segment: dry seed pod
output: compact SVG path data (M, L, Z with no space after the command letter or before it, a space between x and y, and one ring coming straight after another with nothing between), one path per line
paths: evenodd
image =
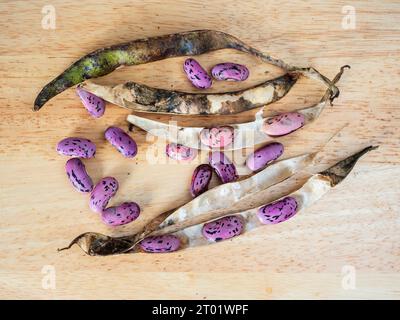
M274 79L266 81L258 85L242 90L237 91L211 94L199 93L190 93L153 88L145 85L132 82L108 86L95 83L89 81L82 84L84 89L107 101L122 107L130 109L138 112L150 112L180 114L233 114L253 109L276 101L284 97L296 82L299 76L293 74L286 74Z
M313 68L301 68L289 65L282 61L263 53L258 50L247 45L235 37L226 33L212 30L196 30L191 31L141 39L100 49L86 55L74 63L62 73L46 85L40 92L34 102L34 110L37 111L49 100L63 91L88 79L97 78L108 74L122 66L137 65L173 57L186 56L194 56L221 49L234 49L254 56L265 62L283 69L293 74L302 75L321 81L330 89L332 99L339 95L339 91L335 85L328 79Z
M194 149L209 150L214 144L218 146L218 137L216 134L214 139L207 139L208 128L200 127L182 127L153 120L130 114L127 118L128 122L154 135ZM232 143L223 143L224 151L241 149L246 148L250 148L262 143L275 141L274 137L266 135L264 131L265 125L272 118L262 118L262 111L256 114L256 119L252 122L234 124L223 126L223 128L229 128L229 134L233 131L232 135L234 138ZM301 115L302 123L301 127L309 124L316 120L323 110L329 104L330 93L328 90L319 103L313 106L297 110L291 114ZM281 121L282 125L278 133L284 133L286 134L295 129L293 125L286 125L286 121ZM343 66L340 71L336 76L333 81L334 84L339 80L344 70L347 66ZM226 139L230 140L229 136L226 132ZM274 126L274 128L279 128L279 126ZM279 113L276 117L280 117Z

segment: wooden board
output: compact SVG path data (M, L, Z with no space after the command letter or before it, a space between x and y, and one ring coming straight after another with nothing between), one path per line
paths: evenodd
M344 1L309 1L305 2L245 1L131 1L50 1L56 11L56 30L42 29L42 9L49 1L4 1L0 2L0 90L1 126L0 143L1 177L0 298L72 299L137 298L187 299L240 298L269 299L292 298L400 298L400 206L399 161L400 115L399 111L400 69L400 4L396 1L352 1L356 14L356 29L342 28ZM280 140L286 147L286 157L320 149L335 132L345 126L324 148L314 172L327 166L369 144L380 144L380 149L362 159L347 180L309 209L285 223L260 229L224 243L162 255L140 254L106 257L88 257L76 247L58 254L57 250L83 231L95 231L111 234L126 234L137 229L159 213L189 201L188 185L192 170L205 156L190 164L148 164L145 153L154 142L142 131L136 130L131 134L139 144L140 154L133 160L123 159L103 138L103 132L110 124L127 128L126 117L130 112L113 105L108 106L104 117L95 121L87 113L72 89L58 96L37 113L31 111L34 99L42 86L82 55L103 46L143 37L204 28L227 31L255 47L295 65L313 66L332 78L343 64L352 65L340 81L341 97L317 121L308 127ZM98 146L97 158L85 162L94 180L111 174L120 181L120 189L112 204L127 200L137 201L143 209L141 217L132 224L116 229L106 228L88 206L88 197L77 193L69 186L64 169L66 158L55 153L55 144L66 136L82 136L92 139ZM158 87L191 90L181 71L181 58L121 70L101 81L132 80ZM301 79L285 98L267 108L269 112L290 110L314 104L325 90L315 81ZM264 78L265 65L246 55L224 52L198 57L205 66L228 59L243 62L251 67L251 79L242 85L217 83L214 90L233 89L260 82ZM183 125L219 124L252 120L254 112L227 117L170 117ZM299 178L276 190L281 194L300 185L303 180ZM239 152L233 156L238 162L246 153ZM169 117L152 115L148 117L168 121Z

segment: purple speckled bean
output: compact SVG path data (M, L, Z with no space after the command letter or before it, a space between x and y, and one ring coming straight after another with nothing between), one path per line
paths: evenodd
M249 71L247 67L243 65L232 63L220 63L222 64L218 64L213 67L211 72L213 77L218 80L233 81L242 81L246 80L249 76Z
M202 233L205 238L212 241L218 241L228 239L236 236L242 233L244 227L244 223L242 217L234 215L229 216L204 224L202 229Z
M287 220L296 214L298 205L296 199L292 197L285 197L285 198L259 208L257 215L261 223L266 224L276 224Z
M134 202L124 202L118 206L110 207L106 209L102 212L102 219L104 223L110 226L117 226L127 224L135 220L139 217L140 213L140 208L138 204Z
M118 189L118 183L116 179L112 177L106 177L101 179L92 190L89 205L92 211L100 213L105 209L109 201L116 193Z
M305 118L303 114L296 112L288 112L290 113L285 113L266 119L262 127L262 131L266 134L270 136L282 136L290 133L302 127L305 122Z
M123 130L117 127L111 126L105 132L105 137L123 156L127 158L132 158L136 156L137 152L137 145L135 141Z
M220 127L206 128L202 129L200 133L200 139L203 144L213 148L222 148L229 145L233 142L234 136L234 128L230 126L218 126Z
M140 242L140 246L144 251L154 253L162 253L175 251L179 249L180 245L180 239L177 237L173 235L163 235L161 236L147 237Z
M223 152L216 151L209 154L209 162L215 171L222 182L223 183L231 182L237 180L238 176L236 169L233 163L227 158Z
M96 147L94 143L87 139L83 138L74 137L70 137L62 140L58 143L56 149L59 154L68 156L84 158L89 158L94 157L96 151Z
M65 167L67 175L74 188L78 191L84 193L91 192L93 188L93 184L92 180L88 174L84 165L82 161L78 158L72 158L67 161Z
M212 176L212 168L210 165L206 164L202 164L197 167L193 173L191 182L191 186L190 190L192 197L196 197L206 191L211 180Z
M212 83L212 79L196 60L195 60L191 58L185 60L183 68L189 81L196 87L200 89L206 89L211 87Z
M282 144L277 142L275 142L266 145L260 148L253 153L249 155L246 161L246 164L249 169L253 171L256 171L263 168L272 161L276 160L278 158L283 154L284 148Z
M169 143L166 147L166 154L172 159L180 161L190 161L194 159L197 155L197 150L180 144L173 143Z
M91 115L95 118L99 118L104 114L105 110L105 101L101 98L79 87L77 89L77 93L81 100L84 106L90 114Z

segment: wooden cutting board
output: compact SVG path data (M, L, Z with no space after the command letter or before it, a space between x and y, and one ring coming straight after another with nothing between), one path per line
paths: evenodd
M347 1L274 2L268 1L124 1L50 1L56 13L55 29L47 29L48 1L4 1L0 2L0 100L1 116L0 173L1 179L0 298L72 299L137 298L180 299L246 298L263 299L298 298L400 298L400 189L399 114L400 66L400 4L396 1L351 2L353 9L346 7ZM163 163L149 164L145 155L156 140L137 129L131 134L139 146L139 155L133 160L123 159L103 138L103 131L112 124L127 128L126 117L130 111L108 104L105 116L95 121L89 116L72 89L54 98L40 112L32 113L33 102L41 87L81 56L100 47L138 38L204 28L227 31L255 47L294 65L313 66L332 79L341 66L348 63L352 68L344 74L339 84L341 94L335 105L327 109L314 124L280 140L285 146L285 157L319 150L334 133L343 128L322 150L319 165L309 171L322 169L369 144L379 144L380 148L362 159L347 180L310 208L289 221L276 226L268 226L223 243L166 254L137 254L107 257L88 257L78 247L58 254L57 250L83 231L94 231L115 235L133 232L156 215L190 200L188 186L192 170L206 157L204 153L192 164ZM69 186L64 169L66 159L55 152L55 144L66 136L82 136L93 140L99 149L96 158L85 163L94 180L111 175L120 181L120 189L112 204L131 199L138 202L143 210L141 217L129 225L115 229L107 228L88 207L88 197L77 193ZM120 70L101 80L110 83L129 79L156 87L192 90L182 74L180 58ZM231 52L221 52L198 57L200 62L208 67L215 63L230 60L249 65L251 78L243 84L216 84L215 90L232 90L256 84L266 77L265 66L254 58ZM268 107L268 112L297 109L317 102L324 90L316 81L301 79L284 99ZM172 119L183 125L236 123L252 120L255 112L222 117L172 117L153 115L147 117L164 121ZM296 188L305 180L303 176L276 188L275 197ZM245 158L246 150L235 154L235 161ZM353 29L349 16L354 8L356 21Z

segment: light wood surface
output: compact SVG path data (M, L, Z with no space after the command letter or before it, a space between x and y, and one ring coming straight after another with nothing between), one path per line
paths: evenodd
M400 74L400 4L396 1L352 1L356 14L356 29L342 29L342 8L348 1L287 1L279 4L275 1L77 1L2 1L0 5L0 106L1 110L0 159L1 194L0 249L0 298L58 299L62 298L183 299L242 298L246 299L317 298L400 298L400 182L399 156L400 120L399 106ZM251 45L295 65L306 66L311 65L332 79L342 64L352 65L339 83L341 95L333 107L328 108L314 124L280 140L285 145L287 157L319 149L336 131L345 126L324 148L315 172L370 144L379 144L380 148L362 159L347 180L309 209L287 222L262 228L223 243L166 254L140 254L106 257L89 257L77 248L58 253L57 248L64 246L77 235L86 231L96 231L108 234L126 234L136 230L154 216L189 200L188 186L192 170L206 154L190 164L150 164L145 160L148 147L153 144L143 131L135 129L132 135L139 145L139 155L133 160L123 159L103 138L103 132L110 124L127 128L126 117L130 111L108 104L105 116L95 121L89 116L72 89L58 96L37 113L31 111L34 99L41 87L81 56L100 47L138 38L188 30L206 28L229 32ZM139 219L130 225L113 229L106 227L88 207L88 197L73 191L63 170L66 159L55 152L55 144L66 136L82 136L93 140L98 148L96 159L84 161L94 180L111 175L120 181L120 189L112 204L127 200L137 201L144 210ZM118 70L100 81L111 82L129 79L157 87L191 90L181 71L181 58ZM297 109L317 102L325 89L312 80L301 79L286 97L268 108L268 112ZM215 91L249 86L265 79L265 66L250 56L224 51L197 57L207 67L218 61L231 60L247 64L251 70L251 78L243 84L215 84ZM252 120L254 111L227 117L171 117L152 115L148 117L166 121L171 118L184 125L220 124ZM41 25L43 6L49 4L56 8L56 30L44 30ZM47 268L55 268L56 287L47 289L42 284ZM270 198L292 190L304 180L300 177L276 189ZM355 270L355 287L343 286L348 270ZM235 156L236 162L246 154L239 151Z

